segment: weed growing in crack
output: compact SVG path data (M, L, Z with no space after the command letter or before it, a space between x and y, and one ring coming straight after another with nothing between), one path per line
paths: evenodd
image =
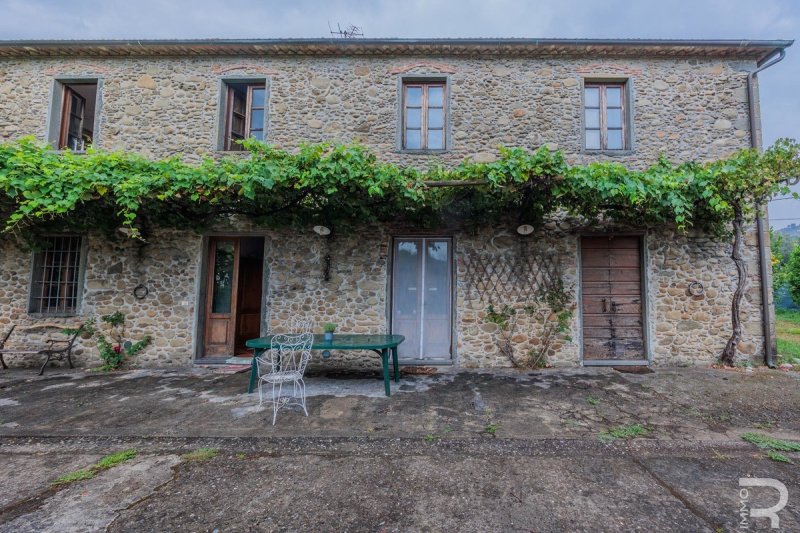
M181 459L185 461L204 461L211 460L219 454L219 449L215 448L210 448L204 447L181 455Z
M134 458L137 454L136 450L131 449L103 457L93 468L100 470L107 469Z
M766 430L772 429L776 426L776 421L770 420L766 420L766 421L754 423L753 427L757 429Z
M767 457L772 460L777 462L781 462L791 464L795 464L792 460L785 455L777 451L773 450L769 450L767 453Z
M108 455L102 458L95 464L87 468L71 472L61 476L52 483L53 486L60 486L65 485L82 480L91 479L100 472L112 468L137 456L137 450L129 449L114 454Z
M499 427L501 427L499 423L490 422L485 425L483 432L492 436L496 436L497 431L501 428Z
M56 486L65 485L73 482L93 478L95 475L95 471L87 469L82 469L61 476L54 481L52 485Z
M606 431L599 434L598 437L601 441L610 442L619 439L631 439L647 435L651 432L651 429L645 426L638 424L615 426Z
M594 397L590 396L588 398L587 396L587 401L590 405L595 406L599 405L600 404L600 400Z
M800 451L800 443L778 439L759 433L749 432L741 435L742 439L761 448L776 451L781 451L796 452Z
M796 442L778 439L759 433L749 432L741 435L742 439L762 449L767 450L767 457L773 461L794 464L792 460L781 452L800 452L800 443Z
M713 459L722 460L727 460L732 459L732 456L725 454L720 453L716 450L713 450L714 454Z

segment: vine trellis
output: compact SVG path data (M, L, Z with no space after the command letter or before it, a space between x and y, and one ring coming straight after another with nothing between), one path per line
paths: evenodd
M0 223L4 231L31 240L49 231L103 231L110 236L126 235L145 238L149 228L165 227L202 229L233 216L247 217L257 225L309 227L318 224L346 228L371 223L407 222L432 228L457 211L476 227L511 221L537 226L552 213L563 211L598 225L609 222L641 227L669 227L681 232L693 227L733 241L731 258L737 266L737 285L731 305L732 335L720 358L724 364L733 364L742 333L740 306L746 288L748 272L742 254L746 225L757 217L760 207L777 194L790 194L787 182L800 176L800 143L782 138L766 150L743 149L717 161L670 163L664 156L640 171L609 160L573 166L559 150L498 147L499 157L490 163L467 160L451 168L434 163L426 170L379 161L364 145L301 145L296 151L281 150L252 139L242 141L250 157L205 158L197 164L186 163L180 155L156 161L129 153L111 153L90 149L83 155L55 151L29 136L13 142L0 143ZM533 273L534 256L504 262L479 256L469 269L495 280L476 288L477 292L509 288L521 295L532 287L518 283L525 272L543 277L548 260L540 255Z
M544 250L528 245L528 238L522 237L518 245L499 253L493 253L489 251L479 251L466 254L463 260L464 268L464 277L468 289L467 294L470 299L490 303L502 300L508 303L526 303L532 300L545 298L548 288L555 285L560 278L560 262L557 254L550 250Z

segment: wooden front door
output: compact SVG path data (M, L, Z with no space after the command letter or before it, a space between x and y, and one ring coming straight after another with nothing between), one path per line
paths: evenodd
M230 357L239 352L246 352L244 344L247 339L258 337L260 331L263 269L263 253L264 239L256 237L210 237L208 243L208 257L207 270L204 344L201 357L211 358L218 357Z
M583 359L586 364L614 361L646 361L642 318L643 313L641 261L641 238L634 236L599 236L581 238L583 342Z
M205 336L205 357L232 355L234 347L238 286L239 260L239 240L234 238L211 237L209 241L207 290Z

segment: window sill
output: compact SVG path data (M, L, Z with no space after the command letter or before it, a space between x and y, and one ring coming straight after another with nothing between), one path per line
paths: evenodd
M617 150L595 150L583 149L582 153L589 155L602 155L614 157L618 157L634 155L635 151L631 149Z
M434 150L422 149L396 149L395 153L405 154L424 155L439 155L449 153L452 149L438 149Z
M76 311L71 312L50 313L34 312L29 312L28 315L31 318L38 319L61 318L69 318L78 317L81 315Z
M247 156L252 155L250 151L244 150L234 150L215 149L213 152L220 155L237 155Z
M86 150L77 151L69 149L51 149L50 152L54 154L61 154L70 153L74 155L81 156L87 155L88 151Z

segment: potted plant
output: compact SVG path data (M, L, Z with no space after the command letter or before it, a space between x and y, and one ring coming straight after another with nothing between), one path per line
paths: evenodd
M336 324L330 323L326 323L323 325L324 337L324 341L333 341L333 334L336 328Z

